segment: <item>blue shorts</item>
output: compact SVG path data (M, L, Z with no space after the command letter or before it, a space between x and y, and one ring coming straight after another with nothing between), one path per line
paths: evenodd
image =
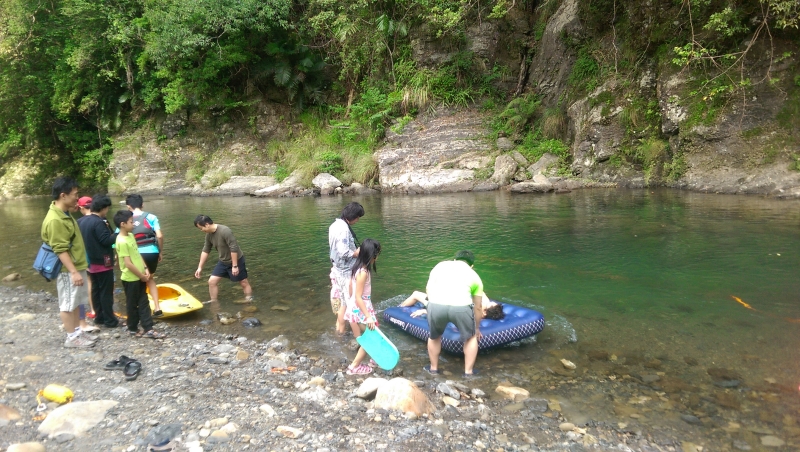
M248 276L244 256L238 258L238 266L239 274L234 276L232 272L232 264L228 264L221 261L218 261L212 272L212 276L223 277L227 278L234 282L238 282L247 279Z

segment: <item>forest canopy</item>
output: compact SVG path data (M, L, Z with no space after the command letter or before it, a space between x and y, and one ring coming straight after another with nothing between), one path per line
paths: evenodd
M153 113L168 114L184 109L222 109L246 106L258 93L281 93L283 101L299 111L322 104L341 120L356 122L365 132L354 137L369 144L379 138L390 116L404 116L432 102L467 106L482 95L508 100L494 82L509 68L491 67L476 72L472 55L462 51L439 68L420 67L411 55L411 30L423 28L443 45L462 49L467 26L487 20L500 20L515 8L530 17L531 30L524 31L536 39L542 36L537 17L554 13L559 0L137 0L4 0L0 5L0 165L23 154L47 162L49 173L64 172L79 175L86 186L103 186L112 149L110 138L126 123L135 128L137 119ZM681 15L662 20L689 20L694 26L691 33L654 37L656 46L671 43L676 64L724 63L743 37L776 29L797 29L799 8L797 0L660 0ZM630 25L640 2L590 0L582 2L587 28L605 34L627 14Z

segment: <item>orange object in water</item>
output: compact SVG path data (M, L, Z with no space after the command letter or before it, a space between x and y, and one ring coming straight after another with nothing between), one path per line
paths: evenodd
M732 295L731 297L737 302L746 308L755 311L755 309L738 297Z

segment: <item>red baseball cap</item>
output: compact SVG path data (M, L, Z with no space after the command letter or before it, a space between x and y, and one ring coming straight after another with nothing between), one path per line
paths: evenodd
M80 198L79 197L78 204L79 207L88 208L90 207L92 202L92 198L87 196L85 196Z

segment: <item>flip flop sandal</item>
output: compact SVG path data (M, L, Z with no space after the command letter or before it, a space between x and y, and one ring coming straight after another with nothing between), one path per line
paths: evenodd
M152 339L163 339L167 337L167 335L166 334L157 332L153 330L149 330L140 336L140 337Z
M117 359L109 362L104 365L104 370L119 370L124 369L126 365L130 362L135 360L124 355L122 355Z
M440 373L441 372L437 369L435 370L431 370L431 366L429 365L427 365L422 368L431 375L439 375Z
M127 363L123 369L123 373L127 381L132 381L136 379L141 371L142 365L139 361L133 360Z
M372 368L364 364L361 364L355 368L348 366L346 374L350 375L366 375L372 373Z
M177 448L178 444L174 441L168 440L161 444L152 444L148 445L148 452L164 452L171 451Z
M371 358L367 364L370 367L374 369L374 368L378 367L378 364L372 359Z

